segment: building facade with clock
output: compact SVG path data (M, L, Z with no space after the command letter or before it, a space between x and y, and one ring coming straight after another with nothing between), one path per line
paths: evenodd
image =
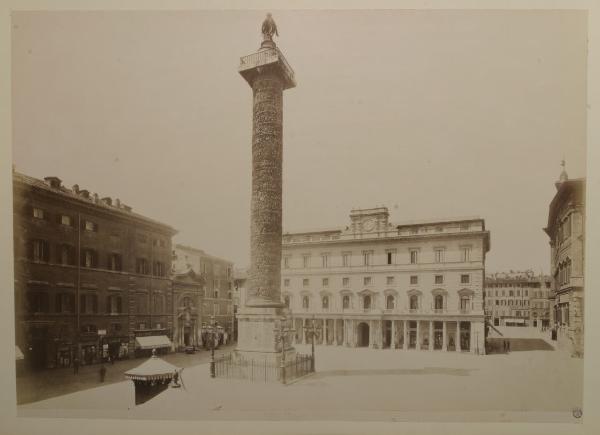
M321 332L316 339L316 344L361 347L485 353L485 327L483 290L485 278L485 257L490 248L490 236L483 219L477 217L392 224L387 207L351 210L349 226L324 230L284 233L282 243L282 298L293 319L296 343L306 343L305 327L315 318Z

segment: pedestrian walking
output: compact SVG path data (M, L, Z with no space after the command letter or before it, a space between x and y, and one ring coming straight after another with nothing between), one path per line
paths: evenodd
M74 370L74 374L78 374L79 368L80 363L78 357L75 357L73 363Z
M103 364L100 369L100 382L103 383L105 378L106 372L107 370Z
M507 343L507 349L509 353L510 351L510 340L508 340Z

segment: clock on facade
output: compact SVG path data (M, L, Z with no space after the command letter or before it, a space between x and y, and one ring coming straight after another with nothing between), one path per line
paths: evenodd
M374 230L376 225L376 219L372 218L368 218L370 219L365 219L363 222L362 227L365 232L370 232Z

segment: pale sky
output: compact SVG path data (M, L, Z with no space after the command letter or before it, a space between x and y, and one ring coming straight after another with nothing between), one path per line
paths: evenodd
M549 241L543 230L563 156L571 179L585 176L586 108L586 14L578 11L272 11L281 35L276 41L295 71L298 85L284 93L284 229L344 227L352 208L388 205L392 222L474 215L484 217L493 247L487 256L486 271L529 269L549 272ZM13 155L17 170L36 177L56 175L69 187L75 183L102 196L118 197L138 212L171 225L180 231L174 240L234 261L237 268L249 265L251 161L251 90L237 71L239 58L258 49L264 11L194 11L190 12L19 12L13 14Z

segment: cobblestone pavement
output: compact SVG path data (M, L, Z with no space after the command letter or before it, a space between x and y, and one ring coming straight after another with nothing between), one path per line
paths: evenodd
M440 352L362 349L317 346L317 373L287 386L209 378L207 363L185 369L182 377L186 388L168 389L143 405L133 406L133 388L130 382L123 382L22 406L18 410L19 416L46 416L200 420L280 420L477 421L540 421L581 422L573 417L573 408L581 407L583 386L583 360L570 358L560 351L535 351L483 356ZM301 353L310 352L307 346L296 346Z
M65 368L51 369L34 372L29 372L17 378L17 403L22 404L34 402L83 390L124 381L124 373L144 362L148 358L137 358L117 361L113 364L105 363L106 371L104 383L100 383L100 363L87 366L81 366L77 375L73 373L73 368ZM180 352L159 356L164 360L183 368L205 363L210 360L210 351L200 350L193 354L187 354ZM215 350L215 355L229 352L234 349L234 345L227 345Z

